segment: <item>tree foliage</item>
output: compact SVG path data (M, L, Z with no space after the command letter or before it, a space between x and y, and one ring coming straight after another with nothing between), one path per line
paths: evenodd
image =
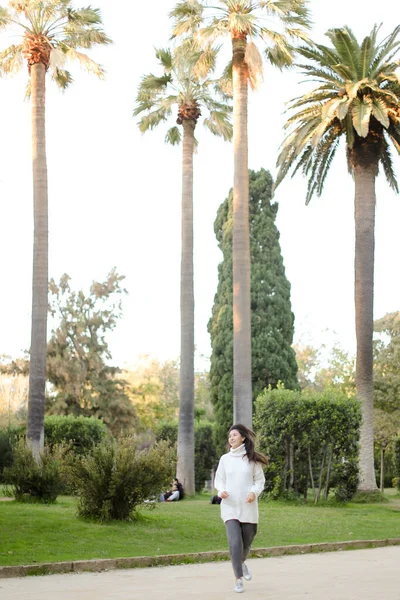
M327 355L325 345L318 348L309 345L297 344L293 346L296 353L296 357L298 368L297 374L301 390L315 390L321 392L329 388L333 388L349 396L355 395L355 358L347 352L336 342Z
M377 168L380 163L390 186L397 192L398 188L392 163L390 144L398 153L400 149L400 123L399 119L400 87L397 74L398 60L394 58L400 47L399 25L381 43L377 40L379 29L376 25L360 45L348 26L329 30L326 34L333 46L327 47L321 44L310 44L297 50L307 62L298 65L307 77L319 84L314 90L292 100L288 109L291 113L285 126L289 131L283 143L278 160L279 171L277 179L277 185L293 167L293 176L300 168L308 180L307 203L314 193L321 195L326 177L342 136L345 140L349 173L354 173L355 165L373 165Z
M252 385L254 399L265 388L271 385L275 387L280 380L288 388L297 388L297 366L294 351L291 346L293 340L294 316L291 310L290 295L290 284L286 277L279 241L279 233L275 224L278 207L276 203L271 202L272 177L262 168L259 172L250 171L250 248L252 269L251 274ZM232 192L219 208L214 228L223 259L218 268L219 280L211 317L208 325L212 348L210 375L210 391L218 426L217 433L220 443L224 443L228 427L232 424L233 372L232 259Z
M50 311L56 323L48 345L47 376L56 392L48 400L47 413L101 418L115 436L130 428L136 423L136 415L125 389L125 381L117 377L120 369L110 366L107 362L111 357L105 335L114 329L121 314L121 295L126 292L120 285L124 278L113 269L104 282L93 282L88 296L81 290L77 293L71 288L69 275L64 275L58 285L51 279L50 284Z
M376 407L389 413L400 410L400 312L395 312L386 315L382 318L374 322L374 331L379 334L379 339L376 340L374 350L374 401Z
M260 441L260 447L269 457L271 466L268 470L266 490L276 496L303 495L307 497L308 489L312 487L315 503L319 500L322 494L327 498L330 488L334 483L337 468L343 463L357 465L359 430L361 422L361 408L359 402L331 389L322 393L292 391L279 387L267 390L257 398L256 404L255 425ZM354 481L354 468L347 469L355 494L358 482ZM341 480L346 474L343 469L339 469Z
M104 71L100 65L87 55L77 51L79 48L87 50L96 45L105 45L111 43L111 39L105 34L101 26L102 21L99 9L90 6L82 8L73 8L71 0L10 0L6 8L0 8L0 28L17 25L23 38L20 44L13 44L0 53L0 74L9 75L19 71L22 67L25 59L30 69L33 64L42 62L49 71L52 78L60 89L65 89L73 80L71 74L65 67L68 61L76 61L87 71L92 73L101 78L104 76Z
M216 449L213 440L213 431L211 423L204 421L196 422L194 431L195 435L195 488L197 492L202 491L206 480L210 479L211 471L215 466L217 460ZM156 438L158 441L162 440L167 441L171 444L176 444L178 435L178 425L177 421L171 421L160 423L156 431Z

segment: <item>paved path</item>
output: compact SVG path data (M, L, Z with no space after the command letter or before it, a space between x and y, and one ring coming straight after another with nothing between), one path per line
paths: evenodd
M41 576L0 580L0 600L7 600L220 600L240 598L251 600L400 600L400 547L384 547L384 548L288 556L272 558L252 559L247 561L253 573L253 580L245 583L245 594L240 596L232 591L233 581L231 565L227 562L111 571L107 572Z

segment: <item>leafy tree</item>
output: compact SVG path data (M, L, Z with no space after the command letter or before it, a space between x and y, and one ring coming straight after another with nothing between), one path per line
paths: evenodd
M198 51L189 39L182 47L174 50L157 50L156 55L164 72L160 76L148 75L143 77L139 87L134 115L144 114L138 124L143 133L165 121L172 115L173 108L177 109L177 124L183 127L183 137L177 125L167 131L166 142L173 144L183 141L182 170L182 241L181 264L181 345L180 368L180 395L177 476L184 486L188 496L195 492L194 471L194 293L193 270L193 158L196 142L194 132L203 108L207 110L209 116L202 122L215 135L221 136L226 140L231 140L232 128L229 120L231 109L225 98L219 98L215 91L215 82L209 78L215 66L216 51L209 46L205 52Z
M300 389L303 390L309 388L314 388L315 375L320 366L320 350L310 345L304 344L294 344L293 346L296 356L296 360L298 367L297 377L298 379Z
M191 35L204 44L228 36L232 45L232 60L225 72L233 97L234 110L233 115L234 178L232 212L233 226L232 236L233 252L233 282L234 348L233 352L234 372L233 396L234 402L234 420L251 427L252 421L252 361L250 279L249 196L247 116L248 106L248 85L255 89L262 78L262 57L254 41L260 40L265 48L265 57L272 65L281 69L292 64L294 50L292 42L305 38L305 30L309 27L308 12L305 0L289 0L275 2L271 0L216 0L210 3L197 0L180 0L171 13L175 23L174 32L177 37Z
M321 353L327 348L323 345L319 348L315 348L309 345L294 345L298 367L298 378L301 390L307 391L311 389L321 391L331 388L338 390L350 397L354 395L355 391L355 359L336 342L323 362Z
M89 7L78 9L71 8L71 0L9 0L7 8L0 7L0 29L18 26L23 40L18 44L14 43L0 53L0 75L12 74L21 68L25 59L28 66L29 76L28 94L32 97L32 146L33 168L34 224L32 315L28 417L27 437L37 461L44 444L44 431L43 427L45 399L48 291L48 203L45 122L46 72L50 71L52 78L60 88L65 89L72 81L70 73L63 67L66 60L77 59L86 70L102 78L103 72L100 66L87 56L77 51L77 47L89 49L98 44L108 44L110 40L101 29L100 10Z
M115 376L120 372L118 368L109 366L106 362L111 356L105 337L106 333L114 329L120 316L121 306L119 297L126 291L121 286L121 282L124 278L113 269L104 282L93 282L88 296L82 291L76 292L71 289L69 276L64 274L58 285L51 279L50 284L50 311L58 324L53 330L48 346L47 375L55 390L55 395L49 399L47 409L50 414L58 414L101 418L113 434L117 435L130 428L136 423L135 411L127 395L125 381Z
M357 347L356 370L356 384L357 394L363 405L363 422L361 435L360 458L361 472L360 491L375 491L373 432L373 299L374 264L375 182L381 165L391 187L397 192L398 188L391 160L390 145L400 152L400 85L396 72L399 62L393 59L400 45L398 38L400 27L396 27L390 35L378 44L377 37L379 29L376 25L360 45L349 27L328 30L327 35L332 44L331 48L318 44L301 48L300 53L308 62L300 66L306 76L320 84L317 88L291 101L289 109L292 113L286 124L289 132L284 140L278 162L280 168L277 180L277 185L293 166L295 173L300 168L308 178L307 203L315 192L321 196L326 176L341 138L345 140L348 168L355 181L355 306Z
M19 373L7 373L1 374L1 366L0 368L0 426L15 424L26 418L26 410L28 394L28 377Z
M139 428L143 431L154 430L159 422L177 418L179 402L179 368L176 361L167 361L163 363L149 357L143 357L134 368L123 371L122 376L127 383L126 391L136 411L139 421Z
M386 315L382 318L374 322L374 331L382 335L377 341L376 339L374 351L374 403L377 408L389 413L400 410L400 312L395 312Z
M385 455L388 448L398 435L400 431L400 411L398 410L389 414L379 409L374 409L374 438L375 444L379 451L380 455L380 491L384 494L385 470Z
M271 385L275 387L281 380L287 388L297 388L297 366L294 351L291 346L293 340L294 324L294 316L291 310L290 295L290 284L286 277L279 241L279 233L275 224L278 207L276 203L271 202L272 177L262 168L259 172L250 171L249 208L250 249L252 269L251 277L252 339L252 384L254 399L265 388ZM218 267L219 273L218 287L208 327L211 338L212 351L210 368L211 398L215 411L218 439L225 441L227 430L232 423L233 416L232 405L234 366L233 355L234 351L232 273L232 226L233 198L232 192L219 208L214 227L219 246L223 254L223 260Z

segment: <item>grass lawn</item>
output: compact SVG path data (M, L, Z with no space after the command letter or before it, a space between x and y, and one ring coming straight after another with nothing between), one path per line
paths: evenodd
M209 504L209 495L203 495L190 500L177 503L158 503L155 510L143 510L136 521L128 523L99 524L78 519L75 515L75 499L68 497L60 497L55 505L21 504L11 501L0 501L0 565L13 565L86 559L163 555L227 549L224 526L220 518L220 506ZM258 534L253 548L295 544L364 539L383 539L391 537L400 537L400 497L393 492L388 495L389 502L377 504L360 504L352 503L345 506L329 505L319 506L274 502L260 502L260 517Z

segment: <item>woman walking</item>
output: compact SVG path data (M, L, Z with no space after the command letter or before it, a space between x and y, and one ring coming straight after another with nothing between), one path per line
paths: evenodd
M258 507L257 498L264 489L265 479L262 466L268 464L267 457L255 451L255 433L243 425L235 424L229 429L228 442L229 452L223 455L220 459L214 483L221 501L221 517L225 523L232 565L235 577L235 584L234 591L239 593L243 592L243 578L250 581L252 576L245 562L257 531L258 515Z

